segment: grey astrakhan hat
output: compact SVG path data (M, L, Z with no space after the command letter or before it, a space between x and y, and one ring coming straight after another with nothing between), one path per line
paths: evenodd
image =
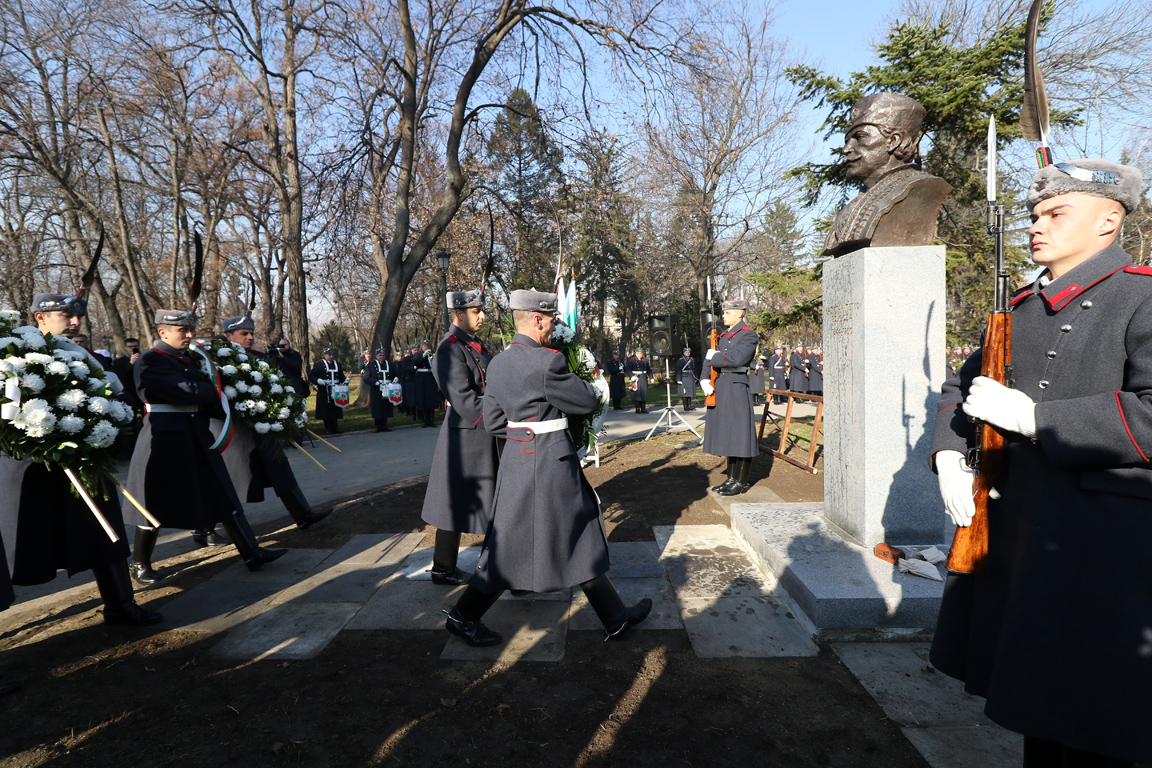
M510 309L518 311L537 311L545 313L555 312L557 308L557 297L555 293L540 292L533 290L514 290L510 298Z
M479 290L471 290L469 291L458 291L446 293L446 306L450 309L461 309L473 307L483 307L485 298L483 293Z
M254 321L250 316L244 316L227 318L222 321L221 326L222 332L228 333L240 330L255 330Z
M1097 158L1083 158L1046 166L1035 174L1028 191L1027 204L1030 211L1041 201L1063 194L1081 194L1114 200L1119 203L1130 213L1136 208L1140 200L1142 188L1142 174L1138 169Z
M193 312L171 309L160 309L155 312L154 317L154 324L186 327L195 327L197 323L197 318Z
M322 350L322 354L329 354L336 355L336 349L332 347L327 347Z
M75 296L55 293L38 293L34 297L30 307L30 313L43 312L62 311L81 316L86 315L86 301Z
M739 310L748 311L748 304L746 300L742 299L734 299L730 300L726 300L723 304L723 310Z

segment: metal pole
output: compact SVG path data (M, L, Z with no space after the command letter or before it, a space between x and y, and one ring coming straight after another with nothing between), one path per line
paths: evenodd
M450 322L449 313L447 305L446 270L441 270L442 284L441 296L446 298L443 299L444 313L444 331L446 335L448 333L451 325Z

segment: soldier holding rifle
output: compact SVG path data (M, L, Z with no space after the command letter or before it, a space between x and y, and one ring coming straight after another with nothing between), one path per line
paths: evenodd
M717 348L706 353L705 365L720 372L715 385L715 406L708 406L703 447L704 453L727 457L727 481L713 488L719 494L729 496L744 493L750 486L749 478L752 460L759 452L755 431L750 390L747 370L757 348L757 334L743 322L748 305L744 299L723 302L723 320L727 330L719 336ZM706 394L711 394L712 384L705 387Z
M986 712L996 723L1025 735L1024 766L1129 766L1152 761L1152 584L1147 571L1152 543L1152 268L1135 266L1117 243L1125 216L1141 201L1141 173L1136 169L1097 158L1044 166L1033 178L1028 194L1032 261L1046 269L1035 281L1010 297L1010 334L997 351L988 339L944 386L931 451L947 510L959 527L953 555L967 542L970 522L987 523L987 549L972 573L950 573L930 655L934 666L963 681L968 692L987 697ZM1000 471L993 488L981 488L966 457L978 430L992 427L1004 437ZM982 360L998 351L1009 364L1008 387L982 374Z

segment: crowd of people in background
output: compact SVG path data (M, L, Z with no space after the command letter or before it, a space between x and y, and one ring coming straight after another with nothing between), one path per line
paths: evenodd
M959 346L947 347L946 352L950 375L955 375L959 370L963 364L973 353L973 347L967 345Z

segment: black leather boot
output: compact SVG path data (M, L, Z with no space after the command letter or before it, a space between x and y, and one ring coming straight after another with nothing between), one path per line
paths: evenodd
M482 624L480 620L483 615L500 597L502 590L494 593L484 593L472 586L469 586L452 609L447 611L446 630L459 637L467 644L474 647L479 647L495 645L502 641L502 637Z
M325 433L329 435L338 434L340 433L337 420L333 419L323 421L325 428Z
M732 486L728 488L721 488L718 492L719 495L728 496L732 496L741 494L747 491L750 486L749 480L752 458L750 457L742 457L734 459L735 463L734 474L734 482Z
M213 527L196 530L192 531L192 538L195 543L202 547L216 548L227 545L229 541L218 533L213 525Z
M455 586L464 583L468 580L468 576L456 567L462 535L458 532L436 529L433 558L433 566L431 570L431 579L434 584L441 585Z
M132 558L132 562L129 568L132 578L142 585L151 585L161 578L151 566L151 559L158 536L158 529L147 528L138 526L135 534Z
M99 592L104 603L103 616L105 623L138 626L146 626L158 623L163 620L161 614L143 608L135 603L128 568L124 560L112 564L96 567L91 570Z
M728 456L727 460L727 464L725 472L727 476L726 480L722 483L716 486L711 487L711 490L718 492L723 488L730 487L733 481L734 471L734 459Z
M623 638L631 627L642 622L650 613L652 606L651 598L645 598L635 605L626 608L615 587L607 574L602 574L580 585L590 604L605 628L606 632L605 640L618 640Z
M259 546L254 533L243 514L233 514L233 522L225 522L221 525L234 543L246 566L251 571L256 571L260 569L266 564L278 559L287 553L287 549L264 549Z
M327 517L331 513L330 509L319 511L313 510L310 506L299 485L295 485L292 490L281 495L279 497L298 528L305 529Z

